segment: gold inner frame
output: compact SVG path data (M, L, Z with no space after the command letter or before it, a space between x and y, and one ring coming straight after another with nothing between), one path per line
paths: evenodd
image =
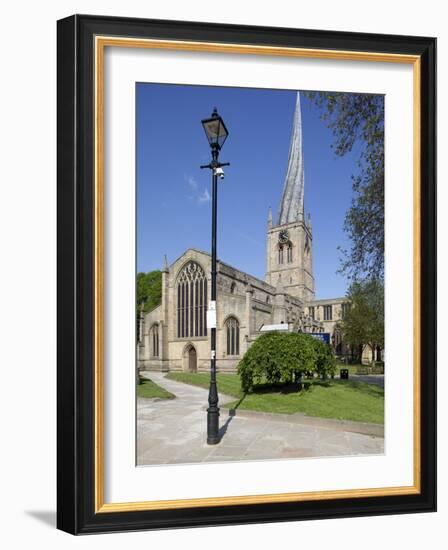
M95 346L94 350L95 388L95 483L95 513L153 510L214 506L321 500L418 494L421 490L420 381L421 360L420 341L420 280L421 262L420 233L421 175L421 99L420 95L421 75L421 56L409 55L333 50L262 46L247 44L233 44L187 41L124 38L108 36L96 36L94 45L95 63L95 276ZM409 486L271 494L171 500L112 503L104 503L104 322L104 116L104 50L108 47L141 48L218 53L227 53L359 61L413 64L413 249L414 253L413 276L413 332L414 336L413 369L414 473L413 485Z

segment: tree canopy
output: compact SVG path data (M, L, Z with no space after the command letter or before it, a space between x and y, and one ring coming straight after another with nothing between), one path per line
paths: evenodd
M308 92L304 94L321 109L321 117L335 136L333 148L337 156L342 156L353 149L355 144L359 144L358 172L352 175L352 184L354 195L351 205L345 216L344 229L351 241L351 250L342 250L341 271L354 280L370 278L383 280L384 276L384 95L362 94L331 92Z
M136 293L137 311L141 311L142 307L144 312L148 312L161 303L162 287L162 274L160 270L156 270L146 273L141 272L137 274L137 289Z
M377 346L384 348L384 289L381 283L377 280L368 280L363 282L356 282L352 284L348 292L349 306L344 315L341 325L344 340L353 346L368 345L372 352L372 363L375 359L375 353Z

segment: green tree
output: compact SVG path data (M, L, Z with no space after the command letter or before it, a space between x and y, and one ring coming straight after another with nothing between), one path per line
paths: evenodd
M321 117L333 133L334 141L333 149L339 157L353 150L358 151L358 173L352 175L352 184L354 195L351 205L345 216L344 229L351 241L351 250L342 250L341 271L354 280L366 278L383 280L384 274L384 96L377 94L354 94L334 92L309 92L305 94L321 111Z
M332 347L324 342L313 337L313 342L316 359L315 357L314 371L321 377L325 379L328 375L332 376L335 374L336 368L336 358Z
M356 282L351 285L348 294L349 305L341 323L344 341L348 343L352 346L369 346L372 353L372 366L375 362L375 354L377 347L384 348L384 288L381 282L377 280L367 280L363 282Z
M160 270L155 270L147 273L141 272L137 274L137 289L136 293L137 311L141 311L142 307L144 312L147 312L153 309L161 303L162 287L162 274Z

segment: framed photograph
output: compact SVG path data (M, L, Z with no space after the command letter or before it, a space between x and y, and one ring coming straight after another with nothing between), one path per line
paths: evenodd
M435 38L431 38L74 15L58 23L58 528L73 534L435 511L436 505L436 399Z

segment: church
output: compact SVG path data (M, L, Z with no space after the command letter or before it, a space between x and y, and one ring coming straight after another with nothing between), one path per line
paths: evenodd
M315 300L315 285L313 271L313 234L310 214L305 218L304 203L304 167L302 145L302 127L300 97L298 92L294 116L288 163L278 218L275 223L270 208L267 224L266 273L264 281L222 261L217 261L217 325L216 336L217 350L216 365L219 372L234 372L241 358L253 342L266 330L283 330L330 334L330 341L337 353L341 348L341 338L336 325L343 317L346 298ZM160 305L141 316L137 349L138 369L142 370L202 372L210 370L210 341L207 326L207 308L210 289L211 257L209 253L190 247L169 266L165 256L162 272L162 296Z

